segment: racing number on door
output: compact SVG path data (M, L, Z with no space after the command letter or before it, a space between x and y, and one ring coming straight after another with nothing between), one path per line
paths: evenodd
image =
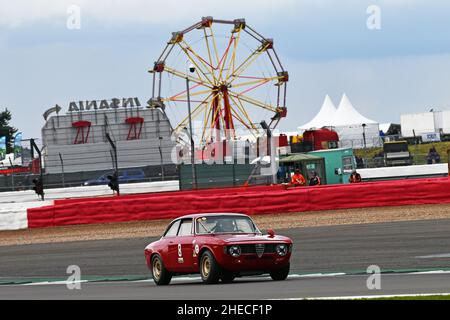
M181 244L178 244L178 263L184 263L184 260L182 254L182 248Z

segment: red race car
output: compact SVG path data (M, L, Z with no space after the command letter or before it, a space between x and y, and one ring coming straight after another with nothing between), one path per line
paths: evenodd
M285 280L289 274L291 253L293 243L291 239L283 236L275 235L273 231L269 230L267 235L263 235L249 216L242 214L220 213L208 213L183 216L172 221L164 233L161 239L150 244L145 249L145 255L147 264L157 285L166 285L170 283L172 276L176 275L200 273L203 282L210 284L221 282L231 282L236 277L247 275L256 275L269 273L273 280Z

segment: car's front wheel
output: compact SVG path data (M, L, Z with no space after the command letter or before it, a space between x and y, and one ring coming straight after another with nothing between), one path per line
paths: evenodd
M156 254L156 255L153 256L151 266L152 275L154 282L158 285L167 285L171 282L172 274L166 269L160 256Z
M204 283L209 284L214 284L219 282L220 278L220 267L214 257L210 251L205 251L201 257L200 262L200 271L201 277Z
M270 275L273 280L279 281L284 280L288 277L290 268L290 263L287 264L287 265L281 268L274 270L270 272Z

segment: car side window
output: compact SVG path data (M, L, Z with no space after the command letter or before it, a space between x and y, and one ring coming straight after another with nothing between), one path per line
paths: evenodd
M177 220L170 226L164 235L164 237L172 237L177 235L178 229L180 224L180 220Z
M178 234L178 236L187 236L192 234L192 219L186 219L182 221L181 224Z

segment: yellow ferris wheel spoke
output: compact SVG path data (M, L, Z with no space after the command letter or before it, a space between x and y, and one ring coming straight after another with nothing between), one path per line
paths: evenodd
M191 113L191 118L195 118L200 112L202 109L208 106L208 99L211 97L212 93L206 98L196 107L194 109ZM186 126L189 119L189 115L183 119L183 120L175 129L174 131L177 131L179 128L184 127Z
M185 53L189 52L198 60L197 63L199 63L206 69L205 71L199 67L198 64L194 64L199 68L201 73L209 80L210 80L207 75L208 74L207 69L208 70L210 66L206 60L205 60L192 49L184 39L183 38L182 42L185 46ZM217 81L216 80L215 74L213 70L211 70L211 74L213 77L214 81L210 81L212 85L213 84ZM190 60L194 63L193 59ZM198 73L198 70L195 71ZM211 64L211 68L213 68L212 66ZM189 58L191 58L190 55Z
M245 82L237 84L233 84L232 87L233 88L245 86L251 85L255 84L266 83L279 78L280 77L274 77L270 78L263 78L256 80Z
M234 113L234 117L245 126L252 135L256 138L257 138L257 134L256 136L255 132L258 132L258 130L254 125L248 117L247 119L248 123L243 119L235 109L233 109L232 112Z
M217 64L219 63L220 59L219 60L219 55L215 39L214 33L212 28L210 26L209 28L211 33L211 37L213 44L214 49L216 57Z
M211 120L211 129L213 128L216 121L218 117L220 117L221 112L221 108L220 99L219 100L218 98L217 103L218 101L217 108L214 113ZM217 98L220 96L218 95L217 94L215 98Z
M189 50L181 45L181 43L177 43L184 52L190 61L195 65L197 74L198 74L199 78L201 78L199 72L202 74L205 79L210 85L214 85L214 83L206 74L206 73L195 60L191 55Z
M234 118L238 120L241 123L248 129L251 129L251 126L245 121L244 121L237 111L237 110L233 108L232 107L231 112Z
M187 127L189 121L189 116L187 116L174 130L174 131L178 131L180 128ZM205 104L200 104L191 114L191 118L195 118L205 106ZM203 108L200 107L204 106L203 107Z
M218 77L220 81L224 80L222 78L223 72L227 62L230 50L231 45L235 40L235 38L233 34L232 34L227 48L220 62L220 66L218 65L220 68L219 77Z
M274 107L270 105L264 103L253 98L247 96L243 94L239 94L231 91L229 91L229 94L237 98L240 98L241 100L246 102L257 106L268 110L274 112L276 112L277 109Z
M203 124L203 128L201 138L203 140L205 136L207 128L208 128L208 121L210 117L212 112L212 108L208 108L208 111L204 113L206 114L205 115ZM212 99L208 105L209 106L212 102L213 101Z
M271 45L269 44L264 44L266 45L261 45L258 49L252 52L234 71L226 80L227 82L231 83L249 67L262 53L266 51L266 49ZM231 81L230 78L234 78Z
M237 46L239 42L242 29L240 26L237 37L235 37L235 40L233 46L233 51L225 78L226 79L228 79L230 74L230 72L234 74L236 56L237 48Z
M203 31L204 31L204 35L207 48L208 55L210 67L211 73L213 76L215 83L217 83L217 79L216 79L213 65L214 65L213 63L210 46L209 43L208 36L206 30L206 28L204 28Z
M253 122L250 118L243 105L239 98L237 98L237 102L234 97L230 95L231 100L233 101L235 105L241 112L247 120L250 125L253 128L251 129L257 130L257 129Z
M211 89L213 89L213 85L210 84L210 83L196 77L191 76L193 75L188 75L184 72L165 66L164 72L165 71L166 71L171 74L180 78L186 79L186 76L191 82L202 85Z
M203 67L207 70L209 69L209 66L207 62L190 47L188 43L183 39L182 42L185 46L186 47L182 47L180 43L180 45L181 47L186 49L187 51L183 50L186 52L188 51L189 52L195 57L196 57L198 61L197 62L201 63ZM202 69L201 70L202 74L206 77L207 72ZM213 76L214 78L214 72L210 72ZM193 60L192 62L194 62Z
M180 94L180 95L173 96L165 99L162 99L162 101L174 101L187 99L187 94L183 95ZM190 96L194 96L203 95L209 93L211 93L211 90L205 90L200 92L190 93L189 97Z

